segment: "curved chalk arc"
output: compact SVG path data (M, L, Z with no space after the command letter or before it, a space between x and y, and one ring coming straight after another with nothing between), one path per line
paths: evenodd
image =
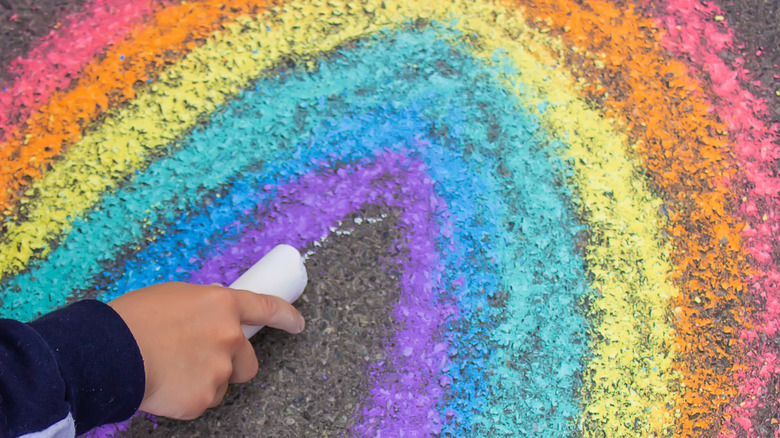
M309 172L319 176L325 163L342 166L314 146L327 130L340 127L333 136L348 144L365 125L387 126L408 133L396 144L376 143L370 159L358 151L337 156L361 169L396 162L399 181L413 167L419 179L437 181L436 201L419 211L419 217L435 216L440 235L422 233L418 264L432 282L410 284L405 291L448 284L460 292L454 309L441 304L437 318L484 323L495 329L487 342L479 333L451 331L429 346L441 369L426 368L428 393L415 393L420 406L393 399L428 432L491 434L553 434L576 431L585 435L755 435L771 398L766 386L777 373L776 346L760 340L777 326L776 271L772 259L777 182L771 173L777 132L744 113L752 98L739 91L735 73L711 55L729 45L727 35L705 48L716 6L692 11L686 2L666 2L655 18L630 2L624 9L602 1L531 0L523 2L447 2L448 8L426 2L325 4L315 1L288 2L259 15L238 10L203 23L232 23L205 40L149 48L151 73L157 75L154 58L167 49L188 55L136 91L122 79L96 90L85 109L106 97L107 90L123 90L93 129L82 130L98 113L86 111L78 122L45 141L36 138L50 127L45 110L11 151L18 164L57 157L51 168L32 171L30 192L18 192L28 181L3 183L8 200L19 195L19 214L7 221L1 242L4 314L26 319L63 304L70 295L117 277L114 294L150 279L116 258L137 252L145 263L165 255L162 235L203 237L199 227L231 217L250 217L280 199L273 189L251 202L228 196L235 187L272 187L290 179L283 163L311 148ZM360 435L407 425L369 407L352 429ZM460 189L490 195L473 203L457 189L447 165L461 161L472 182ZM576 321L567 332L545 315L558 305ZM173 270L186 275L216 252L202 252ZM279 170L252 181L235 176L259 165ZM549 167L543 190L535 190L531 163ZM218 212L200 204L203 195L233 199ZM406 52L382 46L390 55L382 57L369 49L386 41L399 42ZM79 84L49 107L74 104ZM695 44L681 38L677 28L703 32ZM313 70L285 71L284 59L306 64ZM379 372L377 382L402 384L403 377ZM459 266L469 275L452 278L439 266ZM405 350L392 353L408 369L423 365L405 361ZM418 83L416 94L405 95L401 82ZM695 74L703 67L714 81L713 88ZM225 227L205 238L231 240ZM489 308L496 301L508 305L500 317ZM524 202L557 216L535 216ZM376 407L388 402L388 394L372 394ZM437 150L459 151L448 159L434 157ZM558 372L552 381L539 377L552 367ZM571 214L585 226L562 225ZM475 213L452 222L462 208ZM581 248L585 268L576 268L580 255L572 248ZM487 228L457 234L475 223ZM213 151L222 159L197 161ZM143 43L135 45L139 57L148 51ZM367 58L364 65L350 55L353 51ZM547 195L564 200L551 208ZM85 91L95 81L82 74ZM429 59L409 53L442 53ZM351 73L337 62L361 67ZM396 71L385 67L408 58ZM571 261L573 268L557 267L561 260ZM500 270L502 279L480 272ZM151 238L150 247L131 242ZM184 168L200 162L199 173ZM468 382L485 382L471 392ZM157 14L179 10L171 4ZM384 83L370 80L377 70ZM566 332L559 342L550 334ZM326 117L314 116L333 106Z

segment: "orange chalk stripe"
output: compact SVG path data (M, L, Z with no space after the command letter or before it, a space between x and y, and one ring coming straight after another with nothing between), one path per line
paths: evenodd
M582 89L590 100L603 106L606 114L624 123L657 190L661 191L670 215L668 230L674 250L672 256L681 293L672 305L677 318L675 342L681 354L676 366L683 378L672 407L678 417L676 433L685 436L714 436L720 429L720 413L739 392L732 379L746 353L738 337L740 328L748 326L749 315L742 313L750 306L745 297L747 286L744 280L751 271L745 256L741 234L744 224L737 221L730 211L736 205L728 185L738 173L728 142L727 127L708 116L708 105L702 88L691 79L686 66L668 55L660 43L655 22L636 13L634 5L625 5L618 9L612 2L593 0L582 5L570 0L531 0L523 3L531 24L540 30L561 37L573 50L566 56L574 74L583 78Z
M6 216L13 215L13 205L30 180L40 177L52 160L69 146L82 138L82 132L103 112L134 98L136 94L135 87L148 81L166 66L177 61L212 33L220 29L221 25L240 16L258 13L268 4L261 0L233 0L227 5L222 0L203 0L196 2L184 2L158 11L147 25L132 32L128 38L108 50L103 57L88 65L70 90L53 93L49 101L29 117L22 129L11 133L0 149L0 209Z

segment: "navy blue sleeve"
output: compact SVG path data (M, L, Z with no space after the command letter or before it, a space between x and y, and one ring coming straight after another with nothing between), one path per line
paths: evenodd
M43 432L43 436L61 434L66 429L75 427L75 433L81 434L96 426L126 420L137 410L143 398L145 387L145 373L140 351L129 329L121 318L111 307L96 300L85 300L48 314L28 324L0 319L0 437L15 437L30 433Z

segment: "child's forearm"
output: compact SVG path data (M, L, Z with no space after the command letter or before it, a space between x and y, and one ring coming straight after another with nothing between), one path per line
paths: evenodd
M62 436L55 433L83 433L97 425L125 420L136 411L144 397L145 377L142 357L132 334L122 319L111 307L94 300L86 300L51 313L29 324L24 324L11 320L0 320L0 436L13 437L35 432L44 432L44 436Z

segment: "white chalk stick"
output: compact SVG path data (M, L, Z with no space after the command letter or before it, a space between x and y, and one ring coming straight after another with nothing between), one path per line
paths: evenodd
M277 296L291 303L298 299L306 286L308 278L302 256L293 246L282 244L275 247L245 272L228 287L235 289L243 289L257 293ZM241 325L245 336L249 338L259 331L263 326L257 326Z

